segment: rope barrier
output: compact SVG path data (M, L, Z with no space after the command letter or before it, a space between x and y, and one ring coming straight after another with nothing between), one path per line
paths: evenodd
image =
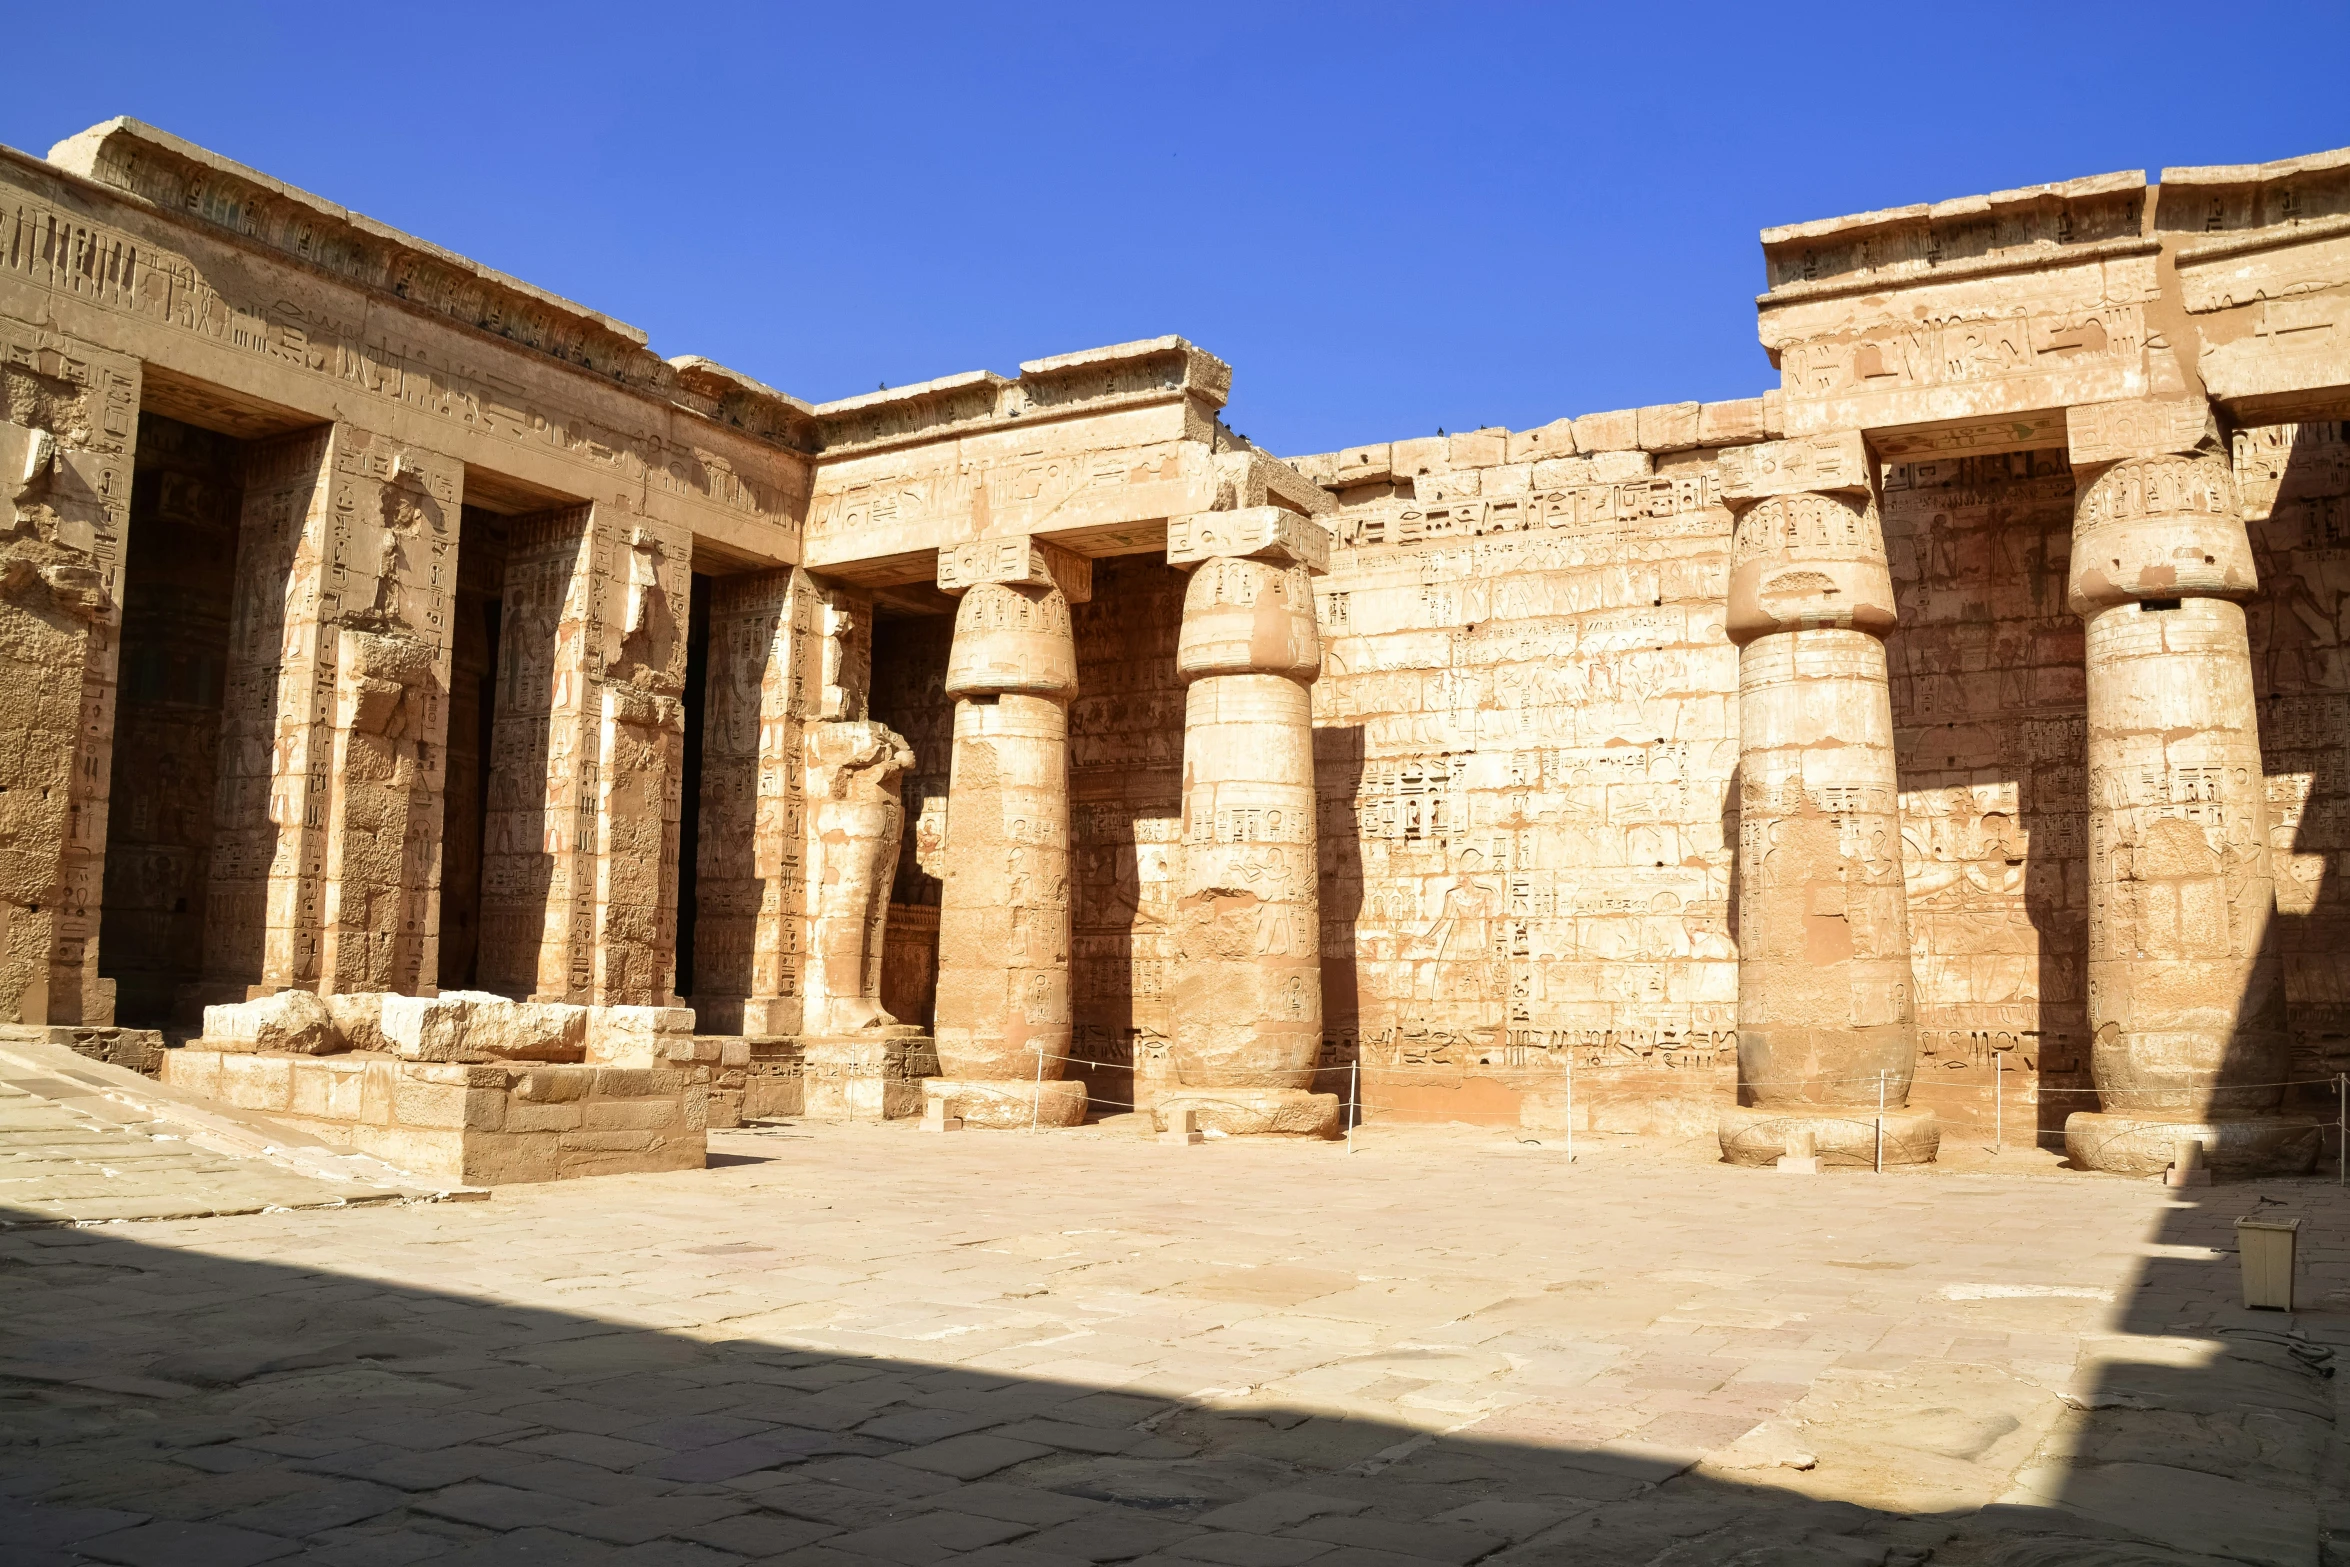
M1803 1078L1786 1080L1812 1087L1870 1083L1878 1087L1881 1101L1873 1112L1863 1107L1830 1105L1790 1107L1780 1121L1831 1119L1874 1122L1875 1168L1883 1173L1884 1116L1891 1108L1883 1099L1890 1074L1881 1072L1873 1076L1853 1078ZM2217 1085L2222 1091L2323 1085L2337 1087L2340 1104L2337 1123L2339 1136L2338 1183L2350 1186L2350 1072L2326 1077L2263 1083ZM1368 1110L1395 1111L1421 1108L1403 1101L1379 1101L1363 1093L1363 1063L1359 1056L1343 1064L1349 1078L1343 1106L1347 1152L1355 1151L1354 1132ZM1373 1069L1382 1075L1416 1072L1441 1073L1455 1080L1482 1067L1486 1071L1541 1070L1528 1068L1497 1068L1481 1063L1375 1065ZM2033 1083L2027 1094L2084 1094L2102 1096L2196 1092L2177 1088L2072 1088ZM1038 1051L1034 1112L1040 1112L1043 1063L1050 1059L1098 1069L1116 1069L1116 1064L1089 1057ZM2004 1152L2004 1066L1994 1060L1994 1116L1990 1126L1995 1153ZM1571 1060L1561 1077L1567 1094L1565 1135L1569 1162L1574 1161L1574 1072ZM1098 1096L1087 1083L1087 1105L1138 1113L1142 1107L1137 1101ZM1979 1120L1954 1120L1937 1107L1937 1117L1950 1132L1975 1133L1985 1129ZM2092 1154L2133 1133L2116 1130L2099 1141ZM2035 1127L2034 1146L2044 1138L2067 1134ZM1912 1077L1912 1089L1932 1087L1933 1079ZM1339 1070L1340 1064L1314 1067L1314 1074ZM2027 1097L2025 1104L2036 1105L2037 1097ZM1036 1128L1036 1113L1032 1113L1032 1130ZM1984 1089L1968 1084L1977 1094Z

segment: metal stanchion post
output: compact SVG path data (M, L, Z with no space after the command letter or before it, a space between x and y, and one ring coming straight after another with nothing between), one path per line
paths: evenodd
M1569 1162L1574 1162L1575 1156L1574 1142L1575 1120L1574 1087L1574 1057L1570 1050L1567 1059L1567 1088L1566 1099L1567 1151Z
M1995 1157L2003 1152L2004 1117L2003 1112L2003 1057L1995 1050L1993 1054L1995 1074Z
M1350 1156L1354 1151L1353 1132L1359 1117L1360 1106L1359 1089L1359 1057L1350 1063L1349 1094L1347 1136L1347 1152Z
M2338 1185L2350 1184L2350 1071L2337 1075L2339 1103L2338 1118Z
M1883 1164L1883 1115L1886 1099L1886 1074L1881 1070L1879 1075L1880 1085L1880 1100L1875 1130L1875 1173L1882 1174Z
M1037 1073L1032 1098L1032 1131L1039 1129L1041 1096L1042 1069L1045 1053L1040 1044L1037 1050Z

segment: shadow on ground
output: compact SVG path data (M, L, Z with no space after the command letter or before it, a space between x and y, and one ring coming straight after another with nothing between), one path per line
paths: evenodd
M229 1260L141 1240L135 1227L27 1229L0 1237L0 1321L14 1324L0 1368L0 1557L20 1567L56 1562L215 1567L282 1559L386 1567L407 1563L924 1564L1024 1567L1114 1561L1391 1567L1478 1562L1867 1567L1930 1561L1995 1567L2320 1561L2319 1476L2339 1460L2327 1350L2296 1329L2350 1334L2340 1308L2307 1320L2232 1309L2233 1256L2157 1260L2115 1320L2146 1352L2119 1351L2069 1397L2075 1407L2003 1504L1961 1516L1902 1516L1803 1495L1796 1481L1740 1480L1684 1455L1493 1440L1264 1406L1205 1389L1192 1402L741 1340L717 1342L277 1263ZM2171 1211L2164 1242L2210 1245L2254 1198L2225 1186ZM750 1274L776 1263L769 1247L742 1242L693 1250ZM2179 1351L2182 1334L2219 1342L2216 1358Z

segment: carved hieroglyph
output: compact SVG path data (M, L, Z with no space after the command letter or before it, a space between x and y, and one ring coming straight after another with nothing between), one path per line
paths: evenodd
M1337 1101L1303 1092L1313 1081L1322 1036L1318 835L1310 687L1321 671L1322 648L1309 560L1326 561L1327 536L1320 524L1269 508L1183 519L1170 529L1170 559L1190 570L1176 668L1186 684L1183 754L1182 868L1175 908L1177 946L1171 1058L1181 1087L1159 1095L1153 1111L1162 1122L1189 1109L1215 1130L1326 1133L1336 1125Z
M1738 495L1726 630L1739 648L1739 981L1737 1010L1742 1110L1724 1115L1724 1153L1737 1162L1766 1163L1781 1153L1788 1127L1814 1131L1819 1146L1842 1156L1875 1155L1877 1118L1837 1113L1906 1105L1915 1058L1915 1022L1897 778L1884 637L1894 627L1895 609L1874 489L1864 461L1837 490L1775 493L1774 475L1816 473L1822 465L1809 452L1784 462L1751 457L1732 471L1764 479L1765 498ZM1931 1115L1892 1117L1887 1156L1903 1163L1932 1158L1935 1144Z
M2076 1163L2139 1173L2184 1126L2255 1120L2280 1105L2289 1058L2262 759L2243 600L2258 583L2227 461L2193 450L2128 457L2082 475L2067 596L2086 623L2089 814L2089 1029L2102 1113L2070 1117L2066 1144ZM2215 1147L2228 1165L2277 1168L2303 1163L2302 1138L2280 1127L2271 1147ZM2187 421L2180 445L2201 436L2200 421Z
M339 423L256 444L249 450L223 720L206 943L204 999L229 1002L289 988L410 991L437 983L438 888L445 734L462 465Z
M11 321L0 325L0 578L0 671L12 763L0 818L0 1022L112 1023L112 982L100 979L98 943L111 770L124 550L140 388L138 362Z
M947 1079L1055 1084L1064 1077L1070 1051L1068 705L1077 688L1066 579L1084 575L1051 547L1037 543L992 571L993 580L946 579L942 585L961 589L944 690L956 703L941 900L936 1036L940 1069ZM1020 1119L1080 1120L1086 1102L1081 1082L1050 1097L1032 1088Z
M703 742L693 1000L700 1028L772 1038L799 1034L806 912L804 733L818 676L814 651L822 602L806 572L785 570L724 576L713 587Z
M516 521L510 542L485 854L481 972L485 987L533 1000L633 1006L665 1005L674 967L688 550L684 540L647 522L621 525L592 508L573 508Z

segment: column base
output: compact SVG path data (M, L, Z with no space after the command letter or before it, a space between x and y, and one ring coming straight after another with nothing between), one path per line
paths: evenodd
M1298 1089L1238 1087L1204 1088L1177 1085L1160 1090L1151 1106L1155 1128L1163 1132L1179 1123L1183 1111L1193 1112L1198 1130L1232 1136L1271 1135L1334 1138L1339 1135L1340 1099L1336 1094L1317 1094Z
M1873 1168L1877 1162L1879 1121L1883 1126L1883 1163L1887 1166L1933 1163L1939 1149L1939 1125L1933 1111L1903 1108L1808 1106L1734 1107L1723 1110L1719 1125L1719 1139L1724 1162L1751 1168L1776 1168L1785 1152L1790 1134L1808 1131L1814 1136L1818 1168Z
M1087 1086L1082 1080L1070 1079L1045 1081L952 1079L934 1076L920 1085L927 1103L921 1112L927 1115L932 1104L945 1120L959 1120L964 1128L1021 1129L1031 1127L1071 1127L1083 1124L1088 1104Z
M2210 1120L2172 1120L2098 1112L2075 1112L2065 1119L2065 1143L2068 1160L2074 1167L2135 1176L2161 1176L2171 1167L2175 1143L2183 1137L2203 1140L2207 1166L2219 1175L2241 1178L2310 1173L2323 1147L2324 1126L2300 1117L2256 1116Z
M799 1042L803 1114L814 1120L875 1120L909 1118L923 1114L924 1082L934 1080L937 1069L935 1050L930 1038L911 1032L875 1036L804 1038Z

